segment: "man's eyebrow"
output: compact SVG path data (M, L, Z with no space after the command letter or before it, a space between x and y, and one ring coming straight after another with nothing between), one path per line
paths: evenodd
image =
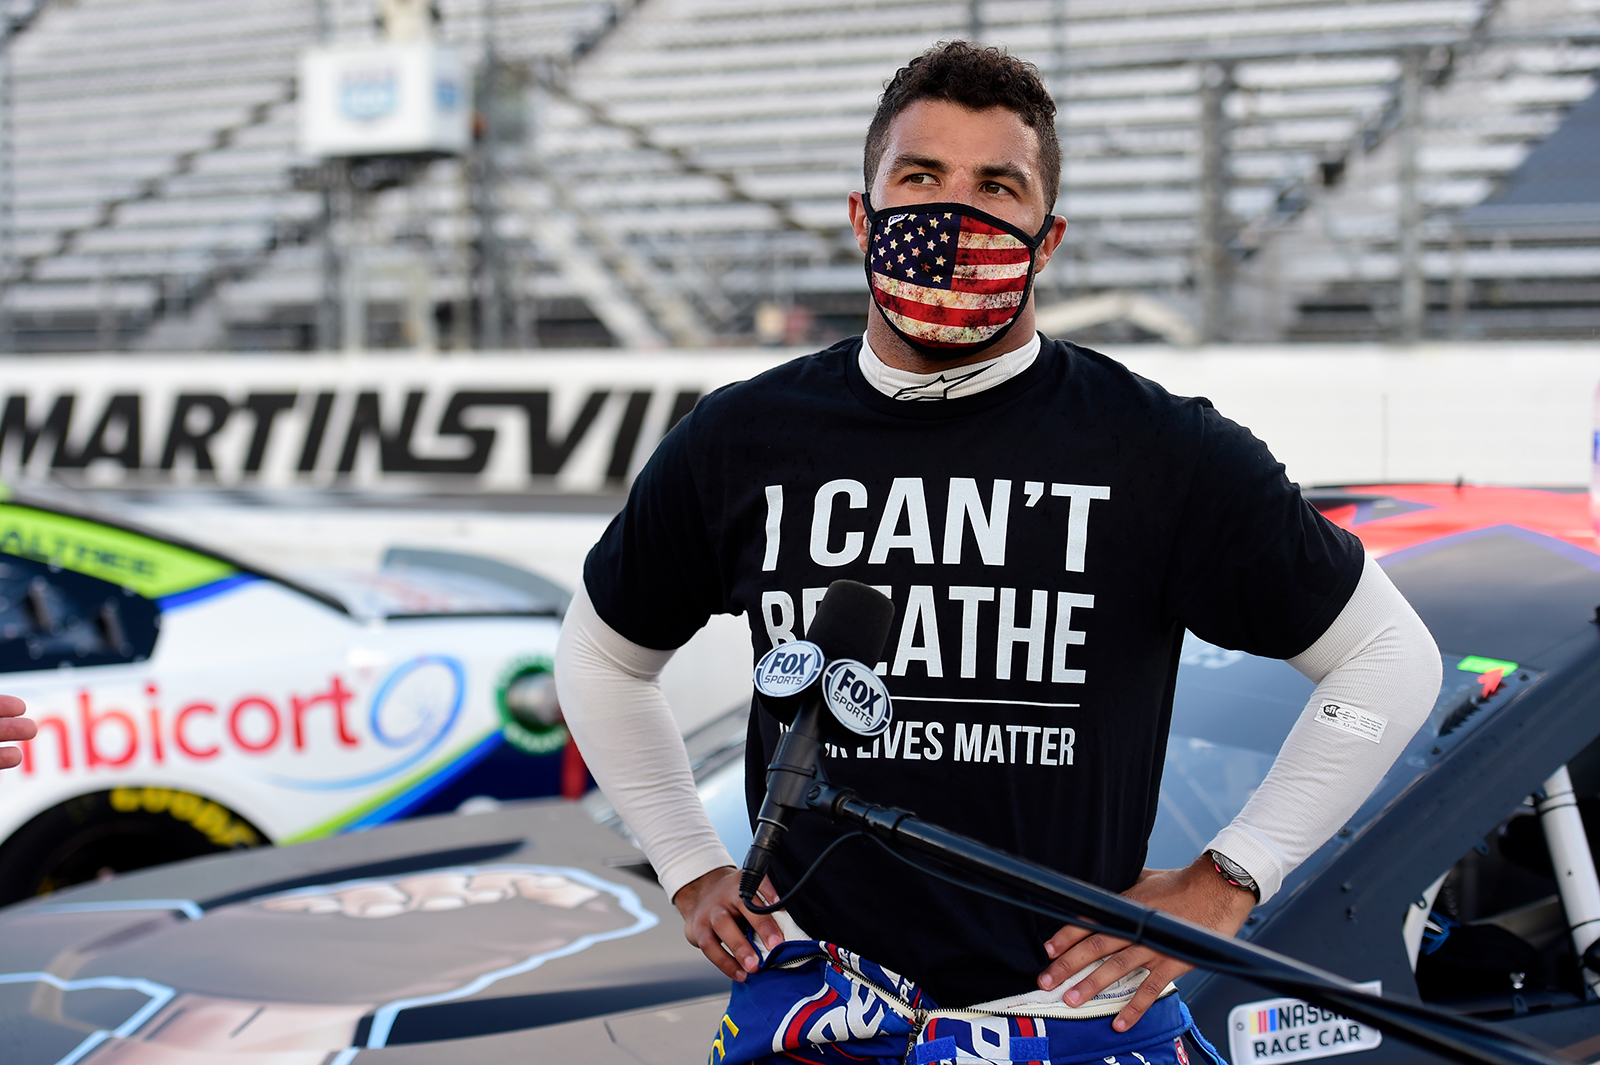
M978 177L985 179L1007 178L1025 192L1032 190L1032 183L1025 169L1013 163L991 163L978 168ZM887 169L891 172L907 170L924 170L945 174L949 169L948 164L939 158L910 153L902 153L891 160Z
M902 153L891 160L888 168L891 172L906 169L928 170L943 173L949 169L945 162L937 158L908 153Z
M979 168L979 176L983 178L1006 178L1017 184L1024 191L1031 190L1032 184L1025 170L1013 164L1003 163L987 165Z

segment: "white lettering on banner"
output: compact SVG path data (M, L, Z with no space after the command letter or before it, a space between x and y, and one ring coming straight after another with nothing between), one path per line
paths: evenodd
M829 544L835 499L841 495L845 496L849 509L864 509L867 505L867 490L861 482L848 479L836 479L823 484L816 493L811 527L810 554L813 561L822 566L835 567L847 565L859 557L864 545L864 532L851 531L844 534L842 547L836 551L829 549Z
M1231 1009L1228 1018L1231 1059L1236 1065L1303 1061L1371 1050L1382 1044L1382 1035L1376 1028L1295 998L1276 998L1241 1004ZM1381 980L1356 985L1359 989L1381 995Z
M770 572L776 569L779 556L783 507L783 485L767 485L765 489L767 512L765 527L765 549L762 566L762 572Z
M1051 496L1068 498L1067 537L1065 560L1065 569L1070 572L1084 572L1090 506L1091 500L1108 500L1110 496L1110 486L1101 486L1051 483Z

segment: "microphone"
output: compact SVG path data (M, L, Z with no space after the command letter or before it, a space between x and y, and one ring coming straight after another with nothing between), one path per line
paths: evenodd
M768 771L766 794L759 812L755 836L741 869L740 898L751 903L773 860L780 841L794 815L805 808L805 795L815 778L823 742L833 722L824 702L824 663L847 659L869 664L876 661L886 641L896 611L893 602L874 588L854 581L838 580L830 584L803 642L782 645L767 654L757 666L757 688L780 697L780 703L799 701L789 728L781 738ZM881 724L887 726L887 704L881 709ZM881 684L874 675L871 680L881 693Z

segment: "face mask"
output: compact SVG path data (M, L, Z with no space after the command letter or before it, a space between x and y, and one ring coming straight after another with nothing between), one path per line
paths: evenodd
M1013 325L1030 294L1036 251L1054 221L1053 214L1033 236L1013 225L969 206L955 203L930 203L875 211L863 193L869 226L866 270L872 297L892 331L919 353L931 359L951 362L999 342Z

